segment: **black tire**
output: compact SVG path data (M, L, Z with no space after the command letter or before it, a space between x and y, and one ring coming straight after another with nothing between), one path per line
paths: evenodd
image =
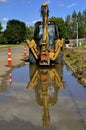
M63 51L60 51L59 55L58 56L55 61L55 63L63 63Z
M33 64L36 64L36 60L33 54L32 53L30 49L29 51L29 62Z

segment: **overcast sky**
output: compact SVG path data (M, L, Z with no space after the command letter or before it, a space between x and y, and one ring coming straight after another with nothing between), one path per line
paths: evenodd
M41 5L43 2L47 2L49 7L50 12L49 17L55 16L56 17L62 17L64 20L68 14L72 14L75 9L76 12L80 11L81 12L86 9L86 0L0 0L0 21L5 29L6 24L8 20L16 19L24 22L29 26L29 25L33 25L35 21L39 20L41 19L40 14L40 9Z

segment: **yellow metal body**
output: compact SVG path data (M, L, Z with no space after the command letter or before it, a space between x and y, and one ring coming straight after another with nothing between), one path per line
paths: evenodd
M47 3L43 3L41 7L42 11L41 9L42 21L43 25L43 29L42 42L41 44L47 44L48 42L48 11L47 13L48 9L47 11L48 4ZM45 9L42 9L43 8Z
M50 60L55 61L59 54L62 46L63 46L64 42L64 39L60 39L62 40L59 39L57 40L56 41L55 46L55 50L52 48L49 53L49 56ZM28 41L30 40L26 40L27 44L27 45L31 50L36 59L38 59L38 55L39 57L40 52L37 48L37 46L34 40Z
M27 39L26 41L27 45L31 50L36 60L38 59L39 51L37 50L37 46L34 40L31 40L31 41Z
M45 55L47 55L45 56L49 58L46 58L48 65L50 64L50 61L55 61L59 54L62 46L63 46L64 42L64 39L57 39L55 42L55 48L53 48L50 50L48 50L48 45L47 47L49 37L48 39L48 12L49 14L48 8L48 4L47 3L43 3L41 7L42 22L43 28L43 33L41 42L41 46L39 50L37 47L37 42L36 44L34 39L30 41L28 40L26 40L26 42L28 46L32 52L32 53L36 60L41 60L42 56Z

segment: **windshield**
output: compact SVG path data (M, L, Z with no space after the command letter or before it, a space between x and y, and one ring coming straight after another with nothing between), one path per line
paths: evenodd
M54 25L48 25L48 45L52 45L54 41L55 29ZM43 25L40 25L39 28L39 34L40 40L42 38L43 30Z

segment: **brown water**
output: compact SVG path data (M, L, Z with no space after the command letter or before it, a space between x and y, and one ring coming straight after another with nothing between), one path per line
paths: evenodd
M29 63L26 64L26 65L15 69L11 74L7 76L6 85L3 87L5 87L4 91L0 91L0 130L39 130L47 129L52 130L85 130L86 128L86 88L79 84L78 85L77 79L73 76L71 71L67 69L68 68L64 65L57 65L52 67L44 68L33 65L29 65Z

